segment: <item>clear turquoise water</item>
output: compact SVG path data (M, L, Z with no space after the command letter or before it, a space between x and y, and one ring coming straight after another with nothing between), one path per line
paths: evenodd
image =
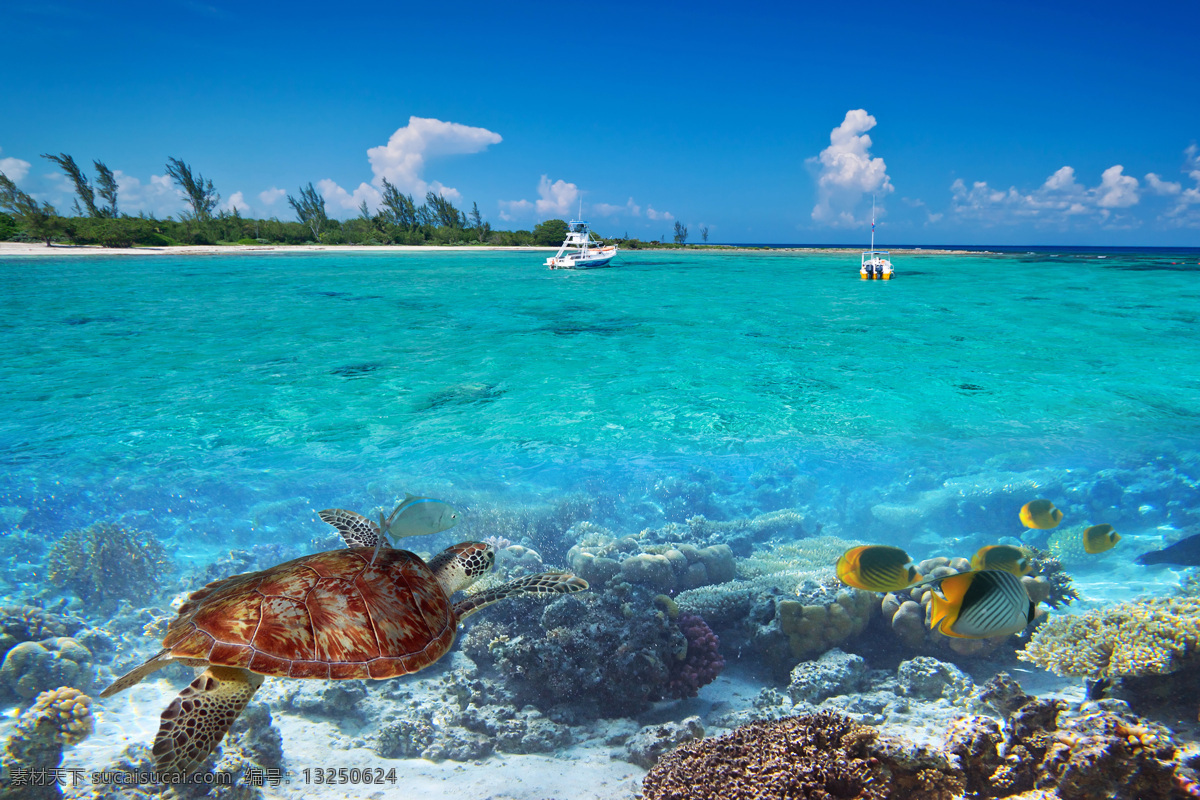
M580 273L544 270L539 253L439 253L20 258L0 259L0 504L33 509L23 524L58 530L137 508L159 515L175 495L240 514L252 503L302 492L316 502L380 480L466 491L521 487L547 496L599 482L623 491L702 467L739 480L766 470L813 470L831 481L879 480L917 466L945 474L992 459L1010 469L1135 462L1200 440L1200 266L1182 270L1172 254L1092 256L897 256L897 278L887 283L858 281L856 255L623 253L618 268Z

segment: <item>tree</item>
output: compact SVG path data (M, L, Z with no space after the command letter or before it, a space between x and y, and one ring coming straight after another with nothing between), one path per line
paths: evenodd
M677 220L674 225L674 240L676 244L685 245L688 237L688 229L681 222Z
M206 181L200 174L193 175L191 167L177 158L169 158L166 167L166 172L184 193L192 210L192 218L205 223L211 220L212 214L221 199L210 179Z
M382 197L382 205L387 208L391 223L404 229L409 232L418 225L418 214L412 196L403 194L384 177L383 181L384 189Z
M95 160L94 164L97 174L96 182L97 186L97 194L104 200L108 202L108 207L100 209L101 215L115 219L118 215L117 208L117 198L118 186L112 171L102 162Z
M47 246L51 246L51 240L56 230L56 210L49 204L44 202L40 204L32 197L18 188L4 173L0 171L0 209L11 213L26 229L29 234L43 241Z
M369 223L373 219L366 200L362 200L358 209L360 219Z
M430 224L439 227L443 226L458 230L465 229L467 222L466 216L456 209L450 201L443 196L430 191L426 194L425 207Z
M57 156L43 153L42 157L58 164L74 185L78 197L74 206L77 215L82 215L85 210L88 216L95 218L100 216L94 201L95 195L86 175L82 171L71 156L65 153L61 153ZM84 203L84 209L80 208L79 201Z
M477 240L482 244L491 233L491 228L490 223L484 222L478 208L477 203L473 202L473 206L470 216L470 220L473 228L476 232Z
M703 243L707 243L709 234L709 230L706 225L702 225L700 229Z
M296 211L300 222L308 226L312 232L314 240L319 240L321 228L330 221L326 215L324 199L311 182L307 186L301 188L299 201L289 194L287 198L288 202Z
M533 239L535 244L545 246L558 246L564 241L567 231L567 222L560 219L550 219L538 224L533 231Z

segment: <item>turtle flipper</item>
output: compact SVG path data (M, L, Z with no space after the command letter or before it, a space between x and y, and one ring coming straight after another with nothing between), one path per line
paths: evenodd
M200 766L225 735L264 680L263 676L243 669L213 665L183 689L162 713L161 724L152 749L156 770L160 772L190 774Z
M318 512L319 518L337 529L343 539L349 547L376 547L381 540L379 527L375 522L357 513L342 509L326 509Z
M543 573L517 579L497 587L485 590L456 603L453 609L459 621L493 603L511 596L526 594L540 595L573 593L588 589L589 585L586 581L570 573Z
M123 675L100 693L100 698L107 698L125 690L140 682L147 676L169 664L173 659L169 654L169 649L164 649L144 663Z

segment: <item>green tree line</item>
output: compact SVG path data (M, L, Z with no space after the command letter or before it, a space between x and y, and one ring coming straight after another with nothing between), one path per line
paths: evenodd
M74 214L63 214L46 202L39 203L0 171L0 240L31 241L112 247L233 244L442 245L556 246L562 243L568 223L559 219L546 220L530 230L497 230L484 220L476 202L467 214L441 195L429 191L420 203L384 178L381 206L373 213L364 200L356 217L344 221L328 218L323 197L311 182L286 199L297 216L294 220L243 218L237 209L218 210L221 197L212 183L179 158L169 158L164 169L184 196L187 210L161 220L152 215L119 213L118 186L112 171L102 162L94 160L95 184L69 153L42 155L60 168L75 188ZM626 238L609 240L635 249L644 243Z

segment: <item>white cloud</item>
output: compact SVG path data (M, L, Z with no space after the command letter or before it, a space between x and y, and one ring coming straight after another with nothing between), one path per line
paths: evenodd
M579 189L575 184L566 182L560 179L551 184L547 175L542 175L538 187L539 197L535 204L538 215L546 218L557 217L565 218L574 213L579 195Z
M657 220L670 221L674 220L673 215L668 212L662 212L656 211L652 206L647 206L647 217L652 220Z
M527 200L520 200L516 201L499 201L500 211L499 215L502 221L510 221L530 215L534 208L534 204Z
M270 206L284 198L287 194L286 190L279 188L273 187L259 193L258 197L261 203L266 206Z
M2 172L14 183L18 183L25 178L28 173L31 166L30 162L13 157L0 158L0 172Z
M324 200L327 215L331 210L356 211L365 199L369 208L378 208L381 201L381 194L376 188L364 182L351 193L342 188L335 182L329 179L324 179L317 182L316 186Z
M423 177L426 161L430 157L477 153L503 140L500 135L483 128L412 116L407 125L396 130L386 144L368 149L367 154L374 177L369 185L364 182L351 193L328 178L318 183L328 207L356 210L364 198L369 206L378 207L385 178L402 192L413 195L418 205L429 191L460 204L463 198L461 192L438 181L427 182Z
M232 212L236 209L240 213L249 213L251 210L250 206L246 203L243 192L239 191L233 194L229 199L226 206L228 210Z
M872 158L869 151L873 141L865 133L876 126L876 120L863 109L855 109L847 112L842 123L831 131L831 144L816 157L808 159L809 165L821 167L818 177L818 201L811 214L813 221L837 227L854 227L862 225L866 221L855 218L855 210L866 194L885 194L894 191L883 158Z
M183 193L175 187L168 175L152 175L148 184L143 184L138 178L126 174L119 170L113 170L118 188L118 208L121 213L133 213L144 212L159 218L177 214L184 209Z
M992 189L985 181L975 181L969 189L962 179L957 179L951 186L951 211L956 217L976 220L986 225L1031 222L1040 226L1065 226L1074 219L1103 224L1107 227L1126 227L1138 224L1132 217L1114 213L1114 209L1125 209L1137 204L1140 199L1140 186L1136 178L1124 174L1122 165L1115 165L1103 171L1099 185L1090 188L1080 183L1073 168L1066 165L1048 177L1038 189L1026 193L1012 187L1006 190Z
M604 203L599 203L591 205L591 210L596 215L602 217L615 217L627 213L631 216L640 216L641 208L635 202L631 196L625 205L615 205Z
M1176 195L1176 201L1172 208L1158 219L1173 227L1200 227L1200 150L1194 142L1184 150L1185 163L1182 169L1195 184L1194 186L1184 189L1181 183L1167 182L1164 186L1177 188L1177 192L1167 192ZM1151 183L1148 175L1147 182Z
M1139 184L1135 177L1123 175L1123 165L1114 165L1103 172L1101 184L1097 189L1098 198L1097 205L1102 208L1126 208L1139 202L1138 188Z
M565 182L562 178L552 183L544 173L539 182L538 190L539 198L533 202L526 200L500 201L501 219L507 221L529 215L531 211L536 211L536 216L540 219L556 218L573 219L578 207L577 202L580 197L580 191L576 184Z
M367 153L374 176L373 185L382 188L382 179L386 178L401 191L423 197L428 191L433 190L448 198L453 190L438 184L436 189L422 178L426 158L439 156L477 153L503 140L500 135L486 129L433 119L411 116L407 125L396 130L385 145L370 148Z
M1145 177L1146 185L1154 194L1161 195L1178 195L1182 189L1181 183L1172 181L1164 181L1157 173L1148 173Z

